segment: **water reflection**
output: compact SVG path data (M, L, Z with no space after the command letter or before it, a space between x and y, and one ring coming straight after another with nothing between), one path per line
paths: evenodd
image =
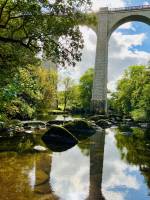
M83 141L74 147L62 153L39 153L30 154L25 153L20 155L17 153L0 153L0 200L58 200L56 199L65 200L131 200L135 199L140 200L145 200L149 199L150 175L150 137L148 131L143 131L140 129L132 129L132 134L126 134L118 129L109 129L105 132L98 132L89 139Z
M3 200L9 199L10 200L25 200L29 199L34 200L52 200L50 199L56 200L58 199L57 195L54 194L50 183L51 163L52 159L51 155L47 154L34 155L23 155L19 156L15 154L8 156L8 154L1 154L0 175L0 199Z
M51 174L51 182L53 189L54 190L56 194L58 194L60 199L65 200L80 200L85 199L88 197L89 183L89 167L90 161L88 156L84 155L78 147L79 146L75 146L75 147L65 152L59 154L57 153L53 153L52 165Z
M115 199L122 200L131 200L135 199L142 200L149 199L149 190L148 186L145 182L144 178L140 171L140 160L136 159L137 160L137 164L129 164L127 160L122 158L126 155L128 151L126 147L124 142L118 143L118 132L114 129L109 129L107 137L106 135L105 144L104 164L103 179L103 193L106 199L117 200ZM138 150L138 144L136 144L136 137L134 137L134 141L131 135L127 135L122 132L119 135L119 137L123 137L127 139L132 141L130 144L127 142L134 152L135 146ZM119 145L121 144L122 146L122 150L120 151ZM131 152L131 157L134 158L133 154ZM143 151L143 155L148 153Z
M117 143L117 147L119 148L121 154L121 158L126 161L131 165L134 165L139 167L139 169L144 176L145 178L145 180L149 188L150 188L150 131L148 130L143 130L138 128L134 128L133 127L131 136L129 137L121 133L119 129L117 129L116 139Z
M90 181L89 198L87 199L92 200L103 200L104 198L102 192L102 182L103 164L104 153L105 135L105 131L101 132L99 132L91 137L90 152Z

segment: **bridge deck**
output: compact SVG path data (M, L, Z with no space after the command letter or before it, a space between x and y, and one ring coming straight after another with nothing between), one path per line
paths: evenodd
M126 7L114 8L109 8L109 11L124 11L137 10L141 10L142 9L143 10L150 9L150 3L149 5L145 5L135 6Z

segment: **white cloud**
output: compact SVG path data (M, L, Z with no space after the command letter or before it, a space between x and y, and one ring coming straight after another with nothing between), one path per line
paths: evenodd
M54 191L61 199L69 200L86 199L88 195L89 185L89 172L90 162L89 157L83 155L79 149L77 145L75 147L64 152L60 154L56 153L53 153L52 165L51 172L51 184ZM74 163L79 163L79 165Z
M128 35L124 35L120 32L114 32L110 40L109 45L109 55L108 74L108 88L113 91L116 85L116 81L120 78L123 73L123 72L128 66L133 65L147 64L147 63L150 59L150 53L144 51L140 51L136 49L137 46L141 46L146 38L146 36L144 33L140 34ZM136 48L135 49L133 52L132 47Z
M122 25L118 28L118 30L129 29L135 31L135 27L134 29L133 24L132 22L127 22L129 23L126 23Z
M149 3L150 2L146 1L142 4L145 5L149 5Z
M82 33L84 39L84 43L87 50L92 51L92 52L95 51L96 39L97 41L96 37L96 33L92 30L86 26L82 26L81 25L80 30Z
M109 42L108 74L108 88L113 91L116 87L116 81L120 78L123 73L123 72L128 66L133 65L147 64L147 63L150 59L150 53L145 51L138 50L137 46L138 47L143 45L143 43L147 37L146 33L137 34L136 31L132 25L132 23L127 23L122 26L115 32L112 35ZM84 46L82 60L75 68L67 68L66 70L72 78L78 81L79 81L79 79L85 72L88 68L93 67L94 67L95 61L96 45L97 37L95 33L92 29L89 28L84 26L85 27L80 27L81 32L82 32L85 43L85 48ZM134 30L135 35L126 35L122 33L122 29L127 29ZM64 70L63 73L64 75Z
M95 60L96 46L97 37L95 32L91 29L85 26L81 26L80 29L83 35L85 45L83 50L82 61L75 66L77 67L69 67L65 69L62 69L59 71L62 77L66 76L70 76L71 77L76 81L78 82L80 77L84 74L87 69L91 67L94 67Z
M125 200L126 198L126 192L128 189L139 190L140 188L139 180L132 174L137 173L139 173L137 167L128 165L126 162L121 159L120 160L120 155L119 151L116 146L116 141L114 137L114 130L108 129L109 133L109 134L106 135L105 140L105 155L103 165L103 193L106 199L117 200ZM119 188L117 187L124 188L124 190L115 190L115 188ZM127 173L125 172L130 172L132 173Z
M145 33L130 35L124 35L124 34L120 32L116 32L112 34L112 37L110 42L112 43L112 40L115 40L119 46L120 47L124 47L128 49L129 48L133 46L141 46L143 42L146 38L146 37ZM117 53L118 55L118 52Z

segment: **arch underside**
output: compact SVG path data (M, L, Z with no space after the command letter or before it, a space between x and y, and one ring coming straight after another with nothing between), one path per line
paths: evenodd
M124 17L116 20L115 22L115 19L113 25L110 26L108 32L108 38L110 38L111 34L120 26L128 22L134 22L132 21L142 22L148 25L150 25L150 17L149 17L142 15L131 15ZM113 22L113 17L112 20Z

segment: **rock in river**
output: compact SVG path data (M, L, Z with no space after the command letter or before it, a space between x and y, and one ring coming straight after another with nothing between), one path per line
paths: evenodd
M64 128L60 126L54 125L52 125L48 131L42 136L42 140L44 141L48 148L52 150L53 151L59 152L64 151L72 147L78 143L78 141L69 131Z
M87 138L94 134L95 133L95 129L92 123L89 122L84 120L75 120L72 122L70 122L64 125L64 129L65 128L73 134L78 140L82 140Z
M109 121L102 119L101 119L97 121L96 124L97 125L104 129L107 128L111 127L111 123Z
M39 152L43 152L47 151L47 148L43 147L44 146L36 145L38 146L34 146L33 149L34 150Z

